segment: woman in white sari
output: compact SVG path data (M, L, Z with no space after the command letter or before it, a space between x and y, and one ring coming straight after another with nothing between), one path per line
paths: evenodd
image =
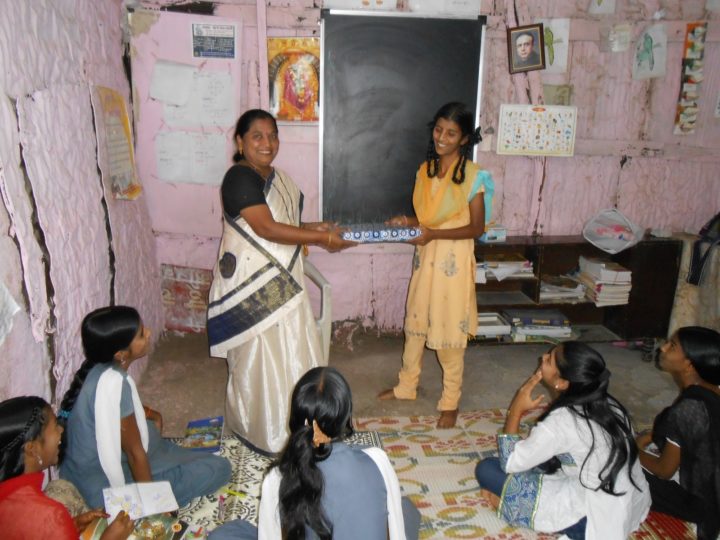
M324 364L320 340L307 294L304 289L302 245L313 244L332 252L355 245L342 239L334 225L327 223L301 223L302 194L287 174L271 166L279 148L277 124L271 113L254 108L243 114L238 121L234 135L238 150L233 161L237 162L226 173L221 190L224 213L224 231L210 291L207 328L211 355L228 359L229 376L226 401L226 423L233 432L256 449L266 453L278 453L286 442L289 398L296 382L308 369Z

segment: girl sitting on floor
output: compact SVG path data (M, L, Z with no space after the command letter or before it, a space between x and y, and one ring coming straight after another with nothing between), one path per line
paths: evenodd
M245 521L239 520L227 523L211 533L210 540L251 539L309 538L355 540L385 540L418 539L420 520L419 513L408 499L401 497L398 479L385 452L378 448L361 448L341 442L352 433L352 400L350 388L340 373L332 367L318 367L310 370L297 382L292 395L289 424L290 439L279 460L264 478L257 528Z
M146 420L146 411L141 402L134 381L126 371L132 363L148 353L150 331L143 324L137 311L132 307L114 306L92 311L83 321L81 331L86 359L78 371L62 402L60 416L66 418L64 456L59 475L75 484L87 502L93 506L103 505L102 489L109 486L116 487L132 482L169 481L178 504L182 507L196 497L213 493L231 479L231 466L225 458L182 448L162 438L155 422ZM160 414L150 410L151 417L161 426Z
M681 391L674 403L655 418L652 432L637 437L641 464L645 468L652 498L652 509L698 524L698 540L715 539L720 531L720 391L720 335L717 331L700 327L680 328L661 348L659 367L672 376ZM653 442L658 453L647 447Z
M95 518L108 516L100 509L84 513L73 518L65 507L42 492L44 470L57 464L61 437L64 428L58 425L56 417L49 405L41 397L25 396L10 399L0 403L0 520L3 538L20 538L28 540L77 540L80 534ZM122 511L103 533L101 540L125 540L132 532L134 524Z
M513 525L531 528L541 532L560 532L572 539L604 540L625 538L643 522L650 508L650 493L639 464L628 414L624 407L607 392L610 374L601 355L584 343L570 341L557 346L542 357L540 368L518 389L509 408L503 432L498 435L499 458L489 458L480 462L476 469L476 476L485 496L498 507L498 514ZM525 440L518 436L520 421L525 413L541 404L544 396L532 397L532 390L542 381L556 396Z

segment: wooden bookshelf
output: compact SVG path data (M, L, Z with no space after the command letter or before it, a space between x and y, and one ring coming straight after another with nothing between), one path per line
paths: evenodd
M637 339L666 337L675 294L682 251L682 241L670 238L657 239L649 237L616 255L610 255L587 242L580 236L538 236L508 237L507 242L495 244L475 243L476 259L481 260L486 255L496 253L519 253L532 262L534 278L515 279L509 278L502 281L490 280L485 284L476 284L478 311L500 311L511 307L557 308L568 317L573 327L577 326L588 341L605 341L617 339ZM578 267L579 255L609 258L632 271L632 286L628 305L597 307L590 301L566 300L539 301L541 274L562 275Z

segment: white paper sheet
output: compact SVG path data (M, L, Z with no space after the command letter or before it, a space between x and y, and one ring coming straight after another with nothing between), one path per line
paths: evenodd
M569 47L570 19L539 19L535 22L542 23L544 28L545 56L546 62L545 73L563 73L567 71L567 62Z
M155 142L157 170L158 177L162 180L175 183L194 183L214 185L220 184L228 165L226 153L226 137L221 134L209 134L179 131L158 132Z
M194 72L190 86L190 95L187 102L179 106L165 103L163 115L165 123L171 127L229 127L237 120L233 101L232 82L230 73L202 71L204 72Z
M150 515L177 510L179 506L174 496L170 483L165 481L130 484L115 488L103 488L103 495L106 513L111 514L107 522L112 522L120 511L125 511L133 520Z
M188 102L193 84L193 78L197 71L195 66L162 60L155 61L150 86L150 97L154 99L171 105L180 106L184 105Z
M638 38L635 48L635 53L633 59L633 79L639 80L653 78L664 77L665 75L667 52L667 39L664 22L648 27Z
M0 282L0 346L12 329L14 315L20 310L18 305L8 290L2 282Z
M601 14L614 14L616 1L614 0L591 0L588 9L588 13L596 15Z

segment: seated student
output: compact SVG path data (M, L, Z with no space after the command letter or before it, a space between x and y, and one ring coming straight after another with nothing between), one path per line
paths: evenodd
M101 510L93 510L73 518L63 505L45 495L42 490L45 469L57 464L62 430L50 406L41 397L25 396L10 399L0 403L0 526L3 538L34 540L77 540L80 534L95 518L108 516ZM135 524L122 511L103 533L101 540L127 539Z
M620 403L607 392L610 374L601 355L584 343L569 341L555 347L542 357L540 368L519 388L509 408L503 432L498 436L499 458L489 458L480 462L476 469L476 476L486 498L499 506L499 515L513 525L532 528L538 531L563 533L572 539L624 539L642 523L650 508L650 493L638 462L628 413ZM532 397L532 391L541 381L556 395L526 439L517 436L522 415L540 404L544 396Z
M60 476L74 483L88 503L94 506L103 505L102 489L109 486L116 487L132 482L169 481L179 505L183 506L196 497L212 493L230 480L232 468L225 458L182 448L162 438L154 422L148 421L134 382L126 371L134 360L147 355L150 331L144 327L137 311L131 307L115 306L98 309L87 315L82 323L81 333L86 359L78 371L62 402L59 416L67 418L64 438L64 456L60 470ZM160 414L149 409L149 416L161 423Z
M720 334L714 330L700 327L685 327L678 330L661 348L659 367L672 376L681 391L672 405L661 412L655 419L652 432L637 437L640 461L645 470L651 493L653 509L698 524L698 539L715 539L720 531L720 389ZM651 453L650 443L654 443L658 452ZM673 478L679 472L678 482Z
M230 522L213 531L209 538L215 540L244 538L249 539L311 538L353 540L418 539L420 515L410 501L401 497L397 477L384 451L378 448L360 448L341 441L351 434L352 401L350 388L340 373L332 367L318 367L310 370L297 382L292 395L289 424L290 438L278 461L264 478L257 528L242 520Z

